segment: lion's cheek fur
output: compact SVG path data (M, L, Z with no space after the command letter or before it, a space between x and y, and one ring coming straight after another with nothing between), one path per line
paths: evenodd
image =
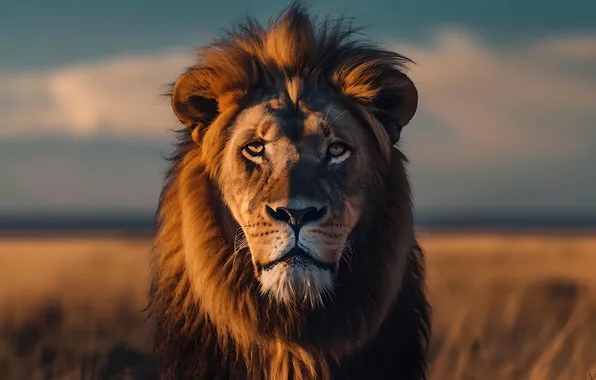
M233 274L226 274L223 269L228 255L226 242L224 241L211 206L204 198L212 195L209 186L208 172L201 169L200 165L186 165L180 177L181 190L179 194L180 210L182 217L182 236L186 270L191 286L191 295L209 319L213 321L223 335L223 340L227 334L238 342L248 342L258 340L258 333L255 325L247 322L256 319L258 314L250 297L250 289L244 289L245 295L232 293ZM202 316L190 316L191 318L199 320ZM205 247L209 247L210 252L205 252Z

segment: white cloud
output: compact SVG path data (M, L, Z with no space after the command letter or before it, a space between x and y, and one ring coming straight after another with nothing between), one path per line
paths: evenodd
M446 30L439 34L433 47L398 45L392 47L417 61L409 73L419 88L420 102L418 115L403 133L403 146L411 161L411 172L418 209L426 212L448 211L471 212L596 212L596 176L592 173L596 160L596 35L558 37L539 41L531 45L509 50L491 48L469 34L458 30Z
M571 66L579 62L596 67L596 36L582 36L550 39L512 51L495 50L485 46L468 34L455 30L439 33L436 45L430 48L402 45L393 47L418 62L411 68L411 76L420 89L420 118L442 125L447 138L416 142L416 146L428 148L427 158L435 157L435 164L448 165L455 163L475 165L484 159L488 161L517 160L524 157L558 158L596 147L596 142L587 138L596 138L596 129L587 127L596 120L596 74L570 70ZM428 134L422 131L426 126L414 122L410 132L422 141Z
M0 135L45 134L59 132L83 136L89 136L97 134L108 134L162 137L167 129L177 126L177 121L170 109L168 100L160 96L166 85L172 81L188 66L192 63L192 54L180 52L171 52L151 55L117 57L95 62L77 64L42 73L30 73L26 72L0 76L0 110L4 116L0 128Z
M553 149L567 153L586 141L572 120L577 116L596 117L596 77L577 74L568 68L579 61L596 67L596 36L585 35L551 38L514 51L502 51L490 48L463 31L445 30L438 33L434 46L394 45L395 49L413 58L417 63L410 71L420 90L420 118L430 117L447 128L453 145L469 145L464 151L501 155L501 151L494 149L487 152L486 148L499 146L510 154L551 154ZM178 126L166 99L159 96L164 85L172 81L186 67L192 63L192 51L162 53L153 55L116 57L96 62L75 64L48 72L25 72L0 75L0 110L3 116L0 135L35 133L69 132L76 135L92 135L98 133L162 135L165 130ZM416 122L416 128L422 131L425 127Z
M531 210L596 210L596 177L593 173L596 155L596 35L554 37L512 50L497 49L486 45L468 33L458 30L439 31L432 46L392 45L395 49L417 61L409 73L419 87L420 105L418 114L402 135L402 146L411 159L411 170L417 203L422 210L480 210L484 209L516 211ZM164 85L175 79L183 69L192 63L192 51L174 52L150 55L117 57L100 61L76 64L44 72L0 73L0 137L64 134L78 136L117 135L126 139L142 137L163 142L167 130L179 127L166 98L160 97ZM13 168L6 183L13 183L13 194L0 199L0 206L58 204L62 201L73 207L116 204L117 199L129 199L110 192L114 189L126 190L137 185L134 198L138 207L154 207L149 201L159 189L162 173L154 170L162 163L154 146L131 155L123 153L110 161L109 143L92 157L85 151L46 147L49 153L40 154L37 148L22 154L30 165L16 167L8 161L0 162L0 169ZM47 190L48 182L38 175L22 175L22 170L38 167L38 160L45 161L41 171L56 179L69 173L70 180L54 181L59 188L51 193ZM92 182L97 173L104 173L100 180ZM75 169L67 162L80 163ZM68 183L88 183L73 187ZM57 162L49 157L62 157ZM25 183L27 178L36 183Z

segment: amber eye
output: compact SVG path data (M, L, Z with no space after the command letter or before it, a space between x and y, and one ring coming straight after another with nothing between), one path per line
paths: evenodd
M332 157L338 157L346 153L349 149L349 148L345 143L339 142L333 142L335 143L331 143L328 147L328 154Z
M251 156L255 157L262 156L264 152L264 145L260 142L252 142L254 143L250 143L245 146L244 145L243 151Z

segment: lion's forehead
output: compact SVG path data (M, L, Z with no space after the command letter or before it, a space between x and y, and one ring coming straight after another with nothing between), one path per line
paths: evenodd
M280 105L271 98L241 111L232 128L232 140L236 140L236 145L255 139L259 139L269 143L268 148L276 158L286 158L293 162L303 159L323 159L326 148L326 143L333 137L337 137L357 143L362 134L357 122L348 111L331 102L322 105L314 106L301 102L297 105L291 104ZM270 160L270 163L287 164L282 160Z

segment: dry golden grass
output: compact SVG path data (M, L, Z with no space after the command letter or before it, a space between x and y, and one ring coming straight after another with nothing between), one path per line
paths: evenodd
M429 297L434 309L434 336L431 355L430 379L471 379L590 380L590 372L596 375L596 235L564 235L442 234L424 233L419 236L427 255ZM148 379L152 378L142 371L150 368L148 353L152 325L144 320L150 239L97 238L1 238L0 243L0 379L75 379L108 378L126 368L137 374L133 378Z
M596 236L494 235L453 235L429 234L420 239L428 255L428 284L431 302L435 310L431 374L431 379L469 379L590 380L590 371L596 375Z
M104 377L101 371L110 353L117 354L116 363L123 358L130 365L142 365L149 359L139 354L150 345L150 324L144 322L143 309L146 305L146 288L148 280L150 240L103 238L2 238L0 242L0 379L87 379Z

